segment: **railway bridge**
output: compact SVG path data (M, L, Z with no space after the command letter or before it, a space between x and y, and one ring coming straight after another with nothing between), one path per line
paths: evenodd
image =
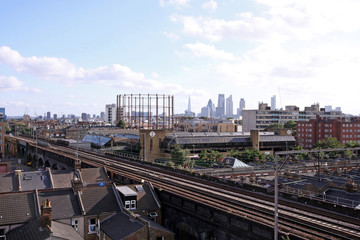
M150 181L157 190L163 205L163 225L175 232L178 239L248 239L255 240L265 239L274 240L274 197L267 195L209 181L196 177L174 171L170 171L145 163L116 158L83 151L79 151L77 157L74 149L58 146L37 144L33 139L17 138L6 136L9 149L16 149L18 154L23 153L23 158L36 167L47 166L59 169L68 169L72 167L76 158L81 160L83 167L89 166L100 167L105 166L110 175L117 180L126 182L130 181L135 182ZM279 200L279 236L291 239L360 239L360 224L358 219L291 202Z

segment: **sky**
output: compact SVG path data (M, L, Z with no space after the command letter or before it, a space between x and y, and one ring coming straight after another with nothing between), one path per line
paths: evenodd
M0 107L5 107L7 116L21 116L26 113L32 116L41 115L50 110L51 114L74 114L79 115L83 112L99 115L104 110L106 104L116 103L116 94L140 94L154 93L175 95L175 113L184 113L191 95L191 111L198 112L211 99L217 105L218 94L232 95L235 114L241 97L246 100L246 109L256 109L260 101L270 103L271 96L277 95L277 108L295 104L301 108L318 102L322 108L327 105L341 108L344 113L360 115L360 106L356 100L360 91L360 5L360 0L196 0L133 0L129 1L109 0L31 0L0 0Z

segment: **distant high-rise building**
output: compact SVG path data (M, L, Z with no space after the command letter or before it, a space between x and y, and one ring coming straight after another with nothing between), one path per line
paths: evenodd
M191 100L189 95L188 106L188 107L187 111L190 112L191 112Z
M215 113L215 106L212 101L213 100L209 99L207 107L208 107L210 112L209 113L210 117L214 117Z
M5 109L6 108L0 108L0 122L1 122L6 120Z
M51 119L51 113L49 112L47 112L46 119L49 120Z
M97 118L96 117L96 114L93 114L93 119Z
M209 106L204 106L206 107L202 107L201 110L200 117L205 117L210 118L210 110Z
M112 125L115 125L116 117L116 104L107 104L105 107L105 122L106 122Z
M101 112L100 114L100 118L104 120L105 120L105 112Z
M241 98L239 104L239 108L237 108L237 117L238 117L242 116L242 112L244 108L245 110L245 102L244 98Z
M187 110L185 110L185 116L191 117L195 117L196 114L195 113L191 111L191 100L189 95L188 106Z
M226 117L233 117L233 104L232 95L230 95L226 100Z
M87 117L87 113L82 113L81 116L82 121L87 121L88 120Z
M57 114L54 114L53 117L54 120L57 120Z
M276 95L273 95L271 98L271 110L276 110Z
M245 110L245 102L244 98L241 98L239 104L239 108L237 108L237 115L238 117L242 116L242 112L244 108Z
M219 94L218 97L218 106L216 108L216 116L220 118L224 117L225 111L225 98L224 94Z

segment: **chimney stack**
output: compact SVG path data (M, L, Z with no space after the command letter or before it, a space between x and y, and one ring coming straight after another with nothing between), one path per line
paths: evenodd
M79 170L75 170L73 177L72 184L73 189L74 193L77 193L79 190L81 193L83 185L81 178L80 172Z
M47 226L49 226L51 228L52 215L52 211L51 204L49 199L46 199L46 201L44 201L41 207L41 227L44 228Z

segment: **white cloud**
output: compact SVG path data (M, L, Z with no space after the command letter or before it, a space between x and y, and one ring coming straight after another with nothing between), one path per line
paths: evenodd
M11 76L0 76L0 92L17 91L22 91L31 92L37 94L42 92L40 89L36 88L30 88L26 86L25 86L24 82L21 81L16 78L17 77Z
M170 88L173 93L186 92L192 92L193 90L181 87L180 85L174 84L165 84L159 81L152 80L145 77L143 73L134 72L129 67L118 64L114 64L110 66L103 66L91 69L84 69L76 66L65 59L52 57L23 57L16 51L9 48L9 47L4 46L0 48L0 63L6 64L8 65L17 71L24 72L35 75L43 79L51 81L55 81L68 84L85 83L94 83L112 87L120 88L125 91L130 90L132 91L135 88L139 90L148 92L153 91L168 91ZM19 85L21 81L17 81L11 84Z
M163 32L164 35L172 41L174 42L178 40L179 38L179 36L173 33Z
M24 83L16 78L17 77L11 76L10 77L4 76L0 76L0 91L7 91L14 90L18 90L21 88L23 88Z
M169 5L174 5L178 7L188 7L190 2L192 1L190 0L160 0L159 2L161 7L163 7Z
M158 78L159 76L157 73L153 72L152 75L154 78Z
M196 37L216 41L228 38L254 40L263 42L267 41L286 42L292 40L310 40L325 36L327 34L340 32L347 33L352 33L360 30L360 16L357 9L360 9L360 1L346 0L340 3L336 0L327 1L323 0L316 1L304 0L257 0L258 3L265 6L267 9L257 16L249 12L242 12L238 14L236 19L228 20L205 17L182 16L175 14L170 18L173 22L183 24L183 33Z
M215 11L217 8L217 2L213 0L211 0L202 4L202 8L207 9L211 11Z
M194 44L185 44L184 47L185 48L191 51L194 55L199 56L212 57L210 58L215 59L230 60L231 61L236 59L234 55L232 53L224 52L226 51L216 49L213 45L209 45L199 42L198 42Z
M185 67L184 65L183 70L188 72L192 70L191 69L187 67Z

